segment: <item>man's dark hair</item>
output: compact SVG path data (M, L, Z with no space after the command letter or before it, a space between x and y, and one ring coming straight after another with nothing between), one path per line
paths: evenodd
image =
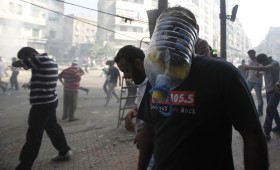
M35 52L35 54L39 54L34 48L28 47L22 47L24 48L20 49L17 55L17 56L19 59L23 59L25 55L26 56L30 56L34 54Z
M267 63L268 59L268 56L266 54L262 53L260 54L258 54L257 57L257 62L261 64L263 64Z
M120 61L121 58L123 58L129 63L134 63L132 62L136 59L139 59L143 61L145 57L145 55L143 51L141 49L131 45L127 45L127 46L122 47L118 52L114 59L114 60L116 63Z
M256 51L252 49L248 51L247 54L254 54L255 56L256 52Z

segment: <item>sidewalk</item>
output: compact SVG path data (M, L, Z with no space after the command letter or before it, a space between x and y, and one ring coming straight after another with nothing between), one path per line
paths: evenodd
M124 131L124 129L109 129L105 132L98 129L91 130L77 133L70 134L66 134L67 139L68 143L72 148L73 152L73 156L72 160L61 162L56 163L51 161L51 157L57 153L56 152L49 139L47 136L44 136L39 155L36 160L33 167L34 170L131 170L136 169L137 151L133 142L133 134ZM24 139L10 144L4 148L1 148L0 153L0 170L10 170L14 169L17 164L21 148L24 143Z
M63 90L60 84L58 87L59 105L57 111L57 115L59 122L63 128L69 145L72 149L74 154L72 159L65 162L55 163L50 160L57 153L46 134L43 139L39 154L33 166L33 170L136 170L138 155L138 151L133 143L134 133L128 132L124 129L123 125L117 129L117 118L119 104L113 98L108 107L103 107L105 100L104 94L102 87L105 77L100 77L100 72L95 71L85 75L82 82L85 87L90 87L90 91L89 95L82 93L79 94L78 106L76 115L79 117L79 120L71 123L61 121L62 113L62 98ZM28 91L20 90L19 92L11 91L9 95L0 94L0 170L13 170L17 165L21 149L25 141L25 135L27 127L27 122L28 112L30 107L28 101ZM280 170L280 133L272 133L272 139L268 144L270 164L270 170ZM235 170L244 170L243 159L243 144L241 136L234 130L232 142ZM19 77L21 82L25 82L29 75ZM262 125L265 117L265 116L259 117ZM264 108L266 108L266 102L264 102Z
M66 134L68 143L72 148L74 154L72 160L69 161L56 163L51 161L50 158L57 153L56 152L50 142L49 138L45 136L41 148L39 155L37 158L33 167L34 170L135 170L138 152L133 143L133 134L125 131L122 127L119 129L107 129L101 133L100 129L95 129L77 133L70 134ZM5 170L10 170L15 168L19 155L21 147L24 142L23 140L12 143L4 148L1 148L0 161L0 169ZM274 133L272 140L268 143L270 162L270 170L279 170L280 164L280 135ZM233 152L236 170L243 170L243 153L241 136L238 135L236 131L234 131L233 144Z

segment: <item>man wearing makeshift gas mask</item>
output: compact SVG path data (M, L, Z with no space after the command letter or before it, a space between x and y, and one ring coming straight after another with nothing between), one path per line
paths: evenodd
M234 170L231 144L232 134L232 125L241 135L244 142L244 164L245 169L264 170L268 170L268 158L266 141L259 122L256 109L250 92L246 83L237 69L230 63L220 60L204 57L193 57L194 45L197 39L197 24L194 16L191 11L182 7L174 7L166 10L159 16L146 56L144 60L144 65L147 77L152 87L144 95L138 110L138 118L145 121L144 127L142 128L138 142L140 148L147 151L139 154L138 170L146 169L149 162L151 154L154 153L154 170L161 170L181 169L196 170L213 169L218 170Z

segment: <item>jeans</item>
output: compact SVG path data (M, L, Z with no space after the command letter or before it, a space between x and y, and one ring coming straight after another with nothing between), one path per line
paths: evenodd
M117 86L117 83L109 83L109 87L106 98L106 102L105 106L107 106L107 104L108 104L110 100L112 95L114 95L117 100L118 103L120 99L119 98L115 91L115 87Z
M270 91L272 92L266 92L267 105L266 112L266 116L264 124L264 129L266 134L269 134L271 132L272 128L272 122L274 118L276 125L280 127L280 119L279 114L277 109L280 99L280 95L274 91Z
M107 95L108 91L109 86L108 88L109 85L109 81L107 80L106 79L103 85L103 89L106 95Z
M70 91L64 90L63 105L63 113L62 120L71 119L75 118L74 117L74 114L76 110L77 106L78 92L74 91Z
M262 83L248 82L247 81L249 89L251 92L253 88L254 89L256 93L256 96L258 101L258 105L257 109L258 113L263 113L263 100L261 90L262 92Z
M45 130L51 141L54 147L58 150L60 155L66 154L70 149L70 148L67 144L65 136L63 131L61 127L57 122L56 114L56 110L58 103L57 101L49 104L32 105L29 115L28 122L29 125L26 136L26 141L21 151L20 158L19 157L20 163L15 170L30 170L39 152L44 131Z
M10 78L10 82L11 88L14 88L15 90L19 90L19 85L18 84L17 77L19 73L20 72L13 71L11 77Z

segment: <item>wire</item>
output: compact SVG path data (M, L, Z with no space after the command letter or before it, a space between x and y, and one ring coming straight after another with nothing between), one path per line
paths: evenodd
M77 20L84 23L94 26L99 27L97 28L103 29L110 32L124 36L129 38L132 39L139 41L140 41L139 39L125 35L126 34L119 33L104 27L99 26L83 20L76 18L71 16L65 15L61 13L47 8L34 4L30 2L28 2L24 0L19 0L21 1L37 7L53 12L58 14L72 19ZM144 42L147 44L148 44L148 42Z
M60 0L56 0L56 1L70 5L86 9L94 11L105 14L110 15L112 16L121 18L125 20L125 22L129 21L131 22L133 21L142 23L146 24L149 22L142 20L138 20L131 18L126 17L114 14L109 13L102 11L86 7L71 3Z

